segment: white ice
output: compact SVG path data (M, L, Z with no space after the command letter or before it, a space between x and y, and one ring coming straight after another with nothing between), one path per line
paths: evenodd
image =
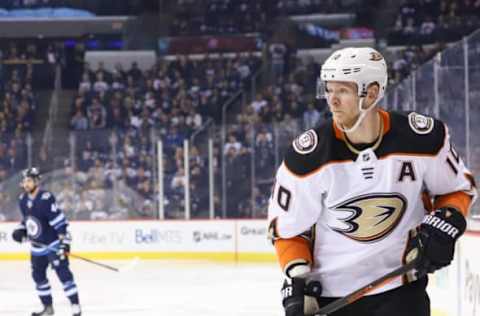
M279 290L282 282L280 270L276 264L262 264L199 262L178 262L154 260L140 260L133 269L119 273L114 272L80 261L73 260L71 265L79 290L84 316L109 316L113 315L132 316L265 316L282 316L281 301ZM6 261L0 263L2 274L0 285L0 316L26 316L41 306L30 276L29 261ZM62 316L71 315L69 303L54 272L49 269L49 278L53 293L55 315ZM114 266L123 267L128 261L103 261Z
M147 260L140 260L132 269L119 273L110 271L82 261L72 260L71 264L78 287L83 308L83 316L110 316L114 315L129 316L283 316L279 289L282 283L282 277L279 267L275 264L262 264L199 262ZM0 316L26 316L40 308L40 302L36 295L28 261L0 261L1 276L0 283ZM48 275L52 287L56 316L71 316L69 301L65 297L60 284L53 271L49 269ZM128 261L103 261L119 268L128 266ZM440 300L442 296L432 295L432 301ZM433 316L448 315L435 311Z

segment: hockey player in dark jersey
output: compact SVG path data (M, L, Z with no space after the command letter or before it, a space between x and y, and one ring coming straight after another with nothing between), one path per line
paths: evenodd
M57 207L54 195L50 192L41 190L39 186L40 175L37 168L30 168L23 171L23 179L21 185L25 192L19 196L19 207L22 214L22 220L20 224L12 233L12 238L18 242L30 241L32 245L31 250L31 258L32 276L36 286L37 293L43 306L43 310L30 314L33 316L54 315L52 301L51 288L46 273L49 264L54 269L63 286L65 294L71 303L73 316L80 316L81 312L77 287L70 269L68 255L70 248L71 237L67 230L68 222L62 211Z

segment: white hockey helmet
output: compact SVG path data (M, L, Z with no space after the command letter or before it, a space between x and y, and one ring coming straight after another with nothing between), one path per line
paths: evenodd
M386 89L388 78L386 62L382 55L375 49L368 47L360 47L358 48L344 48L336 51L327 58L321 69L320 81L324 82L329 81L344 81L356 83L358 88L358 95L361 97L366 95L367 87L374 82L378 83L380 89L379 94L379 100L383 97Z
M375 106L385 94L388 78L386 61L382 55L375 49L368 47L359 47L357 48L344 48L336 51L330 55L322 66L320 77L317 83L317 97L326 97L325 91L325 85L327 81L337 81L354 82L357 86L360 99L359 104L360 113L367 112ZM363 99L366 95L368 86L373 83L379 84L379 94L377 100L367 109L363 109ZM356 128L365 115L362 115L355 127Z

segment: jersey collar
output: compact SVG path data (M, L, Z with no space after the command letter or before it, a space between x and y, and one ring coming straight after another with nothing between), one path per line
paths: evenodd
M390 123L390 113L384 110L379 110L379 113L381 118L383 122L383 135L385 135L390 129L391 124ZM333 126L336 138L343 141L343 133L336 125L334 121L333 122Z

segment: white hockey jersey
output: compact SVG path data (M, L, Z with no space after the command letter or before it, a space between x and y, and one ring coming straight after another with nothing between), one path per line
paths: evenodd
M323 285L323 297L341 297L369 283L403 264L410 229L420 224L426 212L422 198L422 192L428 191L432 197L455 192L465 192L475 198L476 192L473 179L449 141L448 129L442 122L413 112L408 114L380 111L384 126L383 138L377 149L367 148L356 154L348 147L342 133L331 120L314 130L309 130L295 139L276 175L276 181L268 208L269 222L275 222L274 234L280 238L289 238L297 236L315 226L312 272ZM379 293L397 287L407 280L400 278L369 294Z

